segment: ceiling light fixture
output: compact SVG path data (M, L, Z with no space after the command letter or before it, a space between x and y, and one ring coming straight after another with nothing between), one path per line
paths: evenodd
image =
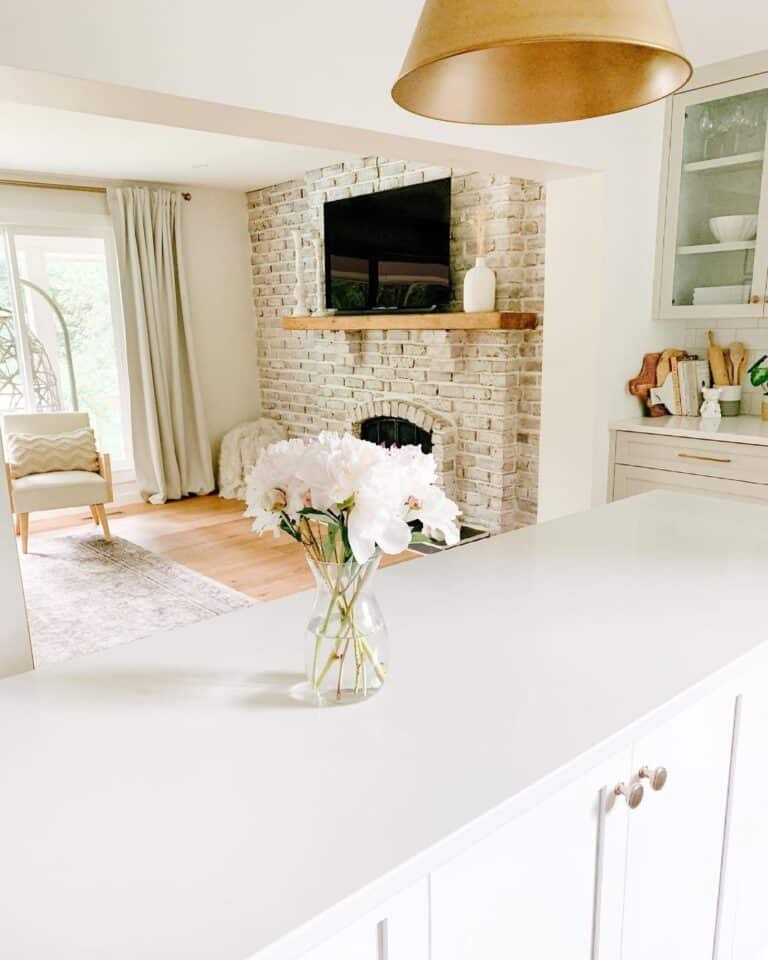
M476 124L538 124L583 119L631 109L666 97L682 87L690 77L693 69L684 55L666 0L461 0L426 0L398 80L392 90L393 99L403 108L418 115L448 121Z

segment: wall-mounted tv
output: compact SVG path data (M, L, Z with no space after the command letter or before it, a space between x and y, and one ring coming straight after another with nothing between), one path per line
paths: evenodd
M325 203L324 208L326 306L342 313L379 312L418 312L446 309L450 300L450 178Z

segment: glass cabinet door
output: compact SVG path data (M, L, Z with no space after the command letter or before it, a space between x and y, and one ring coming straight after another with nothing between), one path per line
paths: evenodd
M766 290L765 224L768 203L764 203L766 175L765 162L768 121L768 80L762 78L763 89L743 89L761 84L753 78L679 95L673 109L673 120L669 199L676 207L667 211L665 245L666 281L662 296L675 313L712 313L712 308L729 307L722 315L762 315ZM714 92L725 93L733 91L732 95L713 97Z

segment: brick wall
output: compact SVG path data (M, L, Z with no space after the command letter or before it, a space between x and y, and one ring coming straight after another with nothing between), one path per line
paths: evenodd
M254 302L257 316L263 413L281 421L293 437L315 433L323 429L353 430L362 418L385 409L408 412L433 424L446 486L460 503L466 519L497 532L536 521L541 371L541 314L543 309L544 201L542 185L529 181L367 157L308 172L304 178L253 191L248 196ZM540 318L537 330L488 332L434 331L284 332L280 319L293 308L294 254L290 230L298 228L303 234L305 279L310 307L317 306L311 233L321 232L323 202L448 176L452 177L451 267L455 310L460 310L464 276L476 256L474 217L479 209L487 215L487 261L497 274L497 309L536 312Z

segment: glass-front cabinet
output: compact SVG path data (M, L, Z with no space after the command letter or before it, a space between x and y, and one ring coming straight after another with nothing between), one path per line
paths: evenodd
M768 73L755 77L712 85L675 96L672 100L661 239L660 269L657 279L657 315L662 318L768 317L768 164L765 157L768 128Z

